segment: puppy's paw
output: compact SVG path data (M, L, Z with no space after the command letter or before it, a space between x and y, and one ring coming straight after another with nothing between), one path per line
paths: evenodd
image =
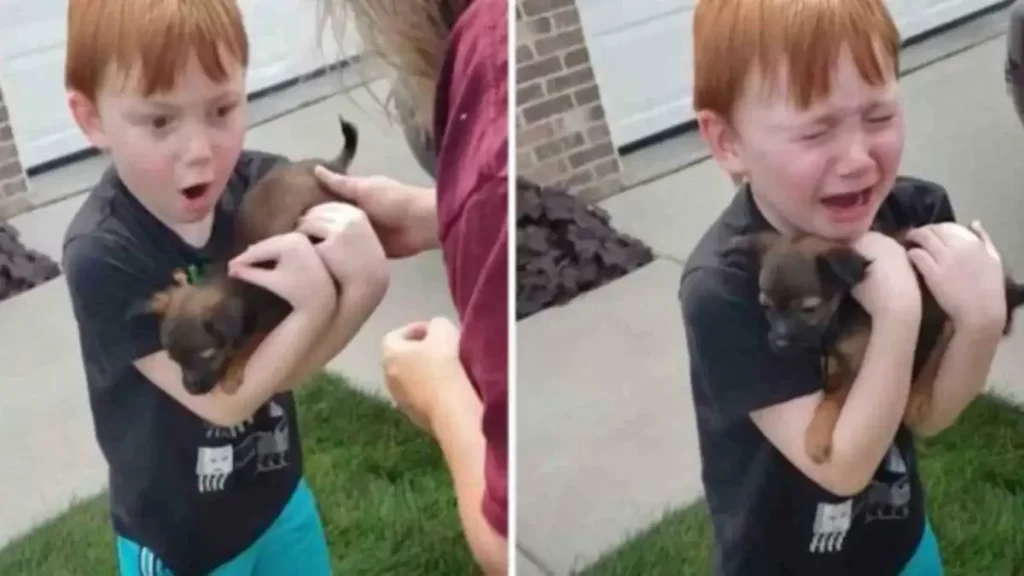
M911 394L908 400L907 406L904 418L904 422L908 427L913 428L923 423L929 415L930 397L924 394Z
M233 363L221 383L221 387L224 392L228 394L233 394L239 389L242 384L244 376L244 364L237 363Z
M832 444L831 435L826 433L822 430L811 427L805 435L805 451L808 457L814 462L819 465L828 461L831 455Z

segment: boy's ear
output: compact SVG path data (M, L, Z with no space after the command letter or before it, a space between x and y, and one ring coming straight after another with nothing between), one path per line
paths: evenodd
M79 128L93 146L101 150L106 150L108 146L108 139L103 128L98 109L95 103L83 94L75 90L69 90L68 95L68 106L72 116Z
M696 115L701 136L721 168L729 174L735 184L740 184L746 171L738 150L738 143L735 131L725 118L710 110L699 110Z
M851 289L864 280L870 261L853 249L848 247L833 247L817 256L818 271L824 281L833 283L845 289Z

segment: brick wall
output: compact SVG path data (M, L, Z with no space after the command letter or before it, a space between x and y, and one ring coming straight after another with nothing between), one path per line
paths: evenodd
M517 0L517 44L516 49L517 81L517 172L542 185L567 185L581 198L589 202L600 200L619 191L622 185L621 168L617 150L611 140L597 84L590 63L589 55L575 0Z
M26 210L31 206L27 196L27 179L20 161L9 119L9 114L4 102L2 90L0 88L0 220L5 220Z

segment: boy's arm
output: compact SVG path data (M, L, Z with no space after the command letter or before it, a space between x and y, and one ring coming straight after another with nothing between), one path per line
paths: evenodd
M827 490L838 495L856 494L866 487L894 439L906 405L917 326L912 319L877 320L862 369L846 401L834 434L831 460L822 465L814 464L805 453L804 434L823 395L821 361L815 353L782 357L774 353L767 344L767 325L756 299L756 286L745 276L733 270L708 269L691 272L681 287L691 361L703 380L715 414L724 420L750 417L767 439L803 474Z
M135 361L134 365L147 379L196 415L215 425L229 427L244 422L276 394L293 385L296 373L304 368L303 360L333 313L330 303L324 303L324 307L318 310L312 307L294 310L282 323L265 338L247 364L242 384L234 394L227 394L217 387L206 395L192 395L184 389L180 367L162 350Z
M385 269L381 275L364 277L361 283L347 286L338 291L339 295L335 311L330 320L320 333L291 376L282 383L280 390L290 390L305 382L335 357L341 353L382 301L388 289L389 279L388 273Z
M984 390L998 346L1003 336L1000 325L956 326L947 348L941 360L931 395L931 401L925 421L915 427L913 432L924 437L934 436L952 425L967 406Z
M892 443L905 413L919 321L912 318L884 317L873 321L872 332L863 363L842 408L833 434L830 460L819 466L805 454L805 432L822 397L820 392L752 412L751 417L763 434L804 474L833 493L842 496L858 494L867 486Z
M207 395L195 396L184 391L180 369L162 349L159 337L159 322L151 315L130 314L126 312L174 281L169 277L163 281L154 277L149 259L128 249L121 241L98 237L81 237L67 243L63 260L66 279L81 339L90 342L90 367L100 373L102 381L110 382L120 377L124 370L137 370L155 385L198 416L216 425L232 425L245 421L291 378L312 345L323 333L330 318L335 314L333 298L295 310L266 338L249 362L242 387L231 396L216 389Z

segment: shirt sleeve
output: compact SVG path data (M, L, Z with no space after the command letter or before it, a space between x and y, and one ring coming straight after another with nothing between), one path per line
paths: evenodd
M691 385L703 387L695 397L706 398L716 417L728 420L742 418L754 411L810 394L822 388L820 359L813 353L799 353L783 356L774 353L768 344L768 326L756 298L756 285L739 271L717 268L702 268L688 272L680 288L687 344L691 365Z
M142 308L153 294L171 283L170 277L165 286L156 282L153 273L137 258L132 258L128 249L119 247L114 240L102 240L90 237L79 237L69 242L64 250L63 263L73 309L83 347L84 359L91 369L102 371L104 382L116 377L136 360L161 350L158 321L154 315L142 312Z
M508 314L507 196L507 180L495 177L487 179L467 201L460 216L448 231L443 244L455 305L461 317L461 360L483 403L483 431L486 441L484 514L497 531L507 536L507 494Z

